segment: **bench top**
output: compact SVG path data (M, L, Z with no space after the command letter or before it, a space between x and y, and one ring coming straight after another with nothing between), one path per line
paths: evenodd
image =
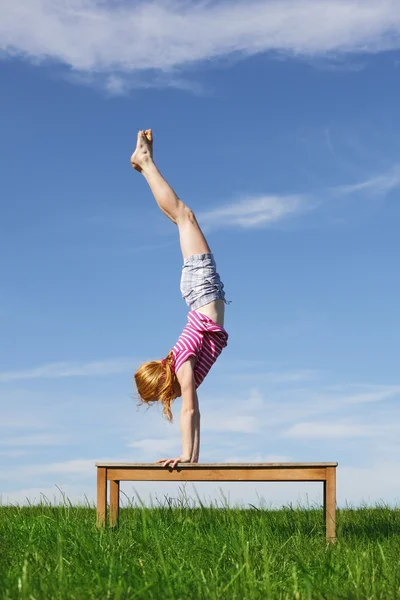
M180 468L185 467L183 468L199 469L203 468L212 469L223 469L238 468L242 469L265 468L283 468L287 467L300 468L306 468L337 467L339 463L335 462L305 462L294 462L270 463L265 462L261 463L178 463ZM95 467L118 468L153 469L164 468L162 464L150 463L131 463L109 462L96 462Z

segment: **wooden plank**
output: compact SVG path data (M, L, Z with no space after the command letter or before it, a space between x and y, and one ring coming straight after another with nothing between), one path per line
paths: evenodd
M326 469L322 468L302 468L270 469L236 469L226 470L216 469L190 470L177 468L173 469L166 467L154 470L127 468L107 468L107 477L109 480L130 481L250 481L324 481L326 477Z
M215 468L220 469L241 468L239 469L264 468L278 468L295 467L299 468L318 467L338 467L338 462L318 462L296 463L290 462L288 463L181 463L180 468L191 469ZM110 462L96 462L95 465L99 467L126 468L163 469L162 465L154 463L132 463Z
M324 483L324 500L326 531L326 543L336 543L336 469L331 467L326 469L327 473L327 477Z
M107 469L103 467L98 467L97 470L97 527L104 526L106 521L107 505Z
M118 525L119 511L119 487L120 481L110 480L110 526L112 527Z

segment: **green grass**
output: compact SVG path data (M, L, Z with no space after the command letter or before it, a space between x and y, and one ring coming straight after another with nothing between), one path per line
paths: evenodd
M325 545L322 509L285 508L281 510L242 509L216 506L196 508L168 501L162 506L149 508L133 507L121 509L119 528L96 529L94 507L75 507L65 502L59 507L44 502L37 506L0 506L0 598L9 600L104 599L227 599L231 600L270 599L400 599L400 510L382 506L338 510L337 544Z

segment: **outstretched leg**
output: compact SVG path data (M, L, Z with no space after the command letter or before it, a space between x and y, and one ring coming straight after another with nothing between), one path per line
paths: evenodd
M131 157L131 162L133 167L141 172L148 183L158 205L162 212L172 221L178 226L182 253L184 259L194 254L210 253L211 251L192 210L180 200L172 188L163 177L154 163L152 155L152 142L148 139L143 131L139 131L137 141L137 145L135 150Z

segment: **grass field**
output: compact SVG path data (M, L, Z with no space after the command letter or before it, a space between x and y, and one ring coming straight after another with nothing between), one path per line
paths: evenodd
M225 508L216 506L196 508L167 501L163 506L149 508L133 507L121 509L119 528L96 529L94 507L75 507L65 503L57 507L45 502L37 506L0 506L0 598L9 600L86 599L227 599L231 600L270 599L400 599L400 510L382 506L338 510L337 544L325 545L322 509L294 509L290 507L279 510Z

